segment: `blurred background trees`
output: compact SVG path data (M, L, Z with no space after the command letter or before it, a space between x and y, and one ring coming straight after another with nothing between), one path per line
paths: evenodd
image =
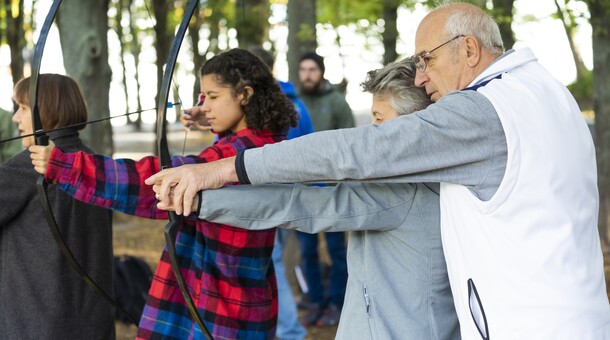
M230 48L260 46L272 51L283 51L286 78L296 83L298 58L303 52L317 49L322 43L334 46L333 52L323 56L345 75L355 71L349 69L354 54L374 61L369 68L375 68L413 53L412 46L405 46L405 36L415 32L402 32L401 13L422 11L437 4L435 0L202 0L196 15L192 18L177 67L174 91L174 102L193 103L199 91L198 67L208 58ZM145 103L154 103L171 43L188 1L184 0L63 0L56 23L60 47L65 73L79 80L87 99L92 119L145 109ZM610 0L544 0L552 3L556 9L552 16L561 24L571 52L576 74L574 81L568 85L584 111L595 119L591 122L596 144L600 193L600 234L605 242L609 242L610 201ZM29 65L38 35L38 30L50 5L51 0L0 0L0 60L6 60L6 68L1 74L10 77L9 86L30 73ZM519 42L519 36L515 32L516 25L529 21L534 22L543 19L532 15L522 17L520 23L515 23L515 0L473 0L472 2L489 12L499 23L504 43L507 50ZM83 136L98 152L113 154L112 125L107 122L86 129ZM593 68L588 70L575 34L583 24L590 24L592 30ZM149 128L138 113L125 121L136 130ZM287 34L281 37L275 28L283 28ZM114 112L118 103L124 103L121 112ZM117 92L110 91L114 82L121 89ZM43 58L43 64L60 62ZM369 69L357 70L365 74Z

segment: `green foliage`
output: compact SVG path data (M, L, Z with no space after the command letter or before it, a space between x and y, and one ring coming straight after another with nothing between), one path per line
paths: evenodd
M336 27L356 22L362 19L368 20L373 22L382 16L383 4L381 0L327 0L325 1L317 1L317 22L325 24L330 24Z
M361 20L366 20L372 23L383 17L384 6L392 3L409 8L414 8L417 3L422 3L426 4L429 1L415 0L327 0L323 1L317 1L317 19L318 23L329 24L335 27L356 23Z
M584 103L591 103L593 95L593 80L592 82L593 75L593 71L587 70L583 73L581 78L572 83L567 86L569 90L575 98L581 105L581 109L587 109L587 107L582 107Z
M438 6L443 3L447 3L447 0L420 0L419 2L421 3L429 8L434 8ZM461 2L465 2L473 4L484 9L486 9L487 0L461 0Z
M311 27L310 25L305 24L301 24L299 28L299 30L297 34L297 39L301 41L310 41L312 38L316 36L316 34L315 27Z

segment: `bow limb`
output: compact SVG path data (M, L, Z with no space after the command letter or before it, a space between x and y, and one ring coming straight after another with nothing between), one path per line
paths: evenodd
M167 141L167 104L173 75L179 51L189 23L199 2L198 0L191 0L186 10L171 47L162 82L160 89L157 117L157 131L156 131L159 160L162 169L171 168L172 164L171 158ZM175 245L178 232L183 223L183 219L174 212L169 212L169 222L165 227L164 232L167 250L170 260L172 269L178 285L191 315L207 339L213 339L211 334L205 325L203 319L194 303L183 275L181 269Z
M36 145L48 145L49 139L42 125L38 103L38 92L40 69L44 49L49 32L62 0L54 0L41 29L41 32L35 50L32 62L29 89L29 101L32 117L32 125L34 133ZM137 325L136 319L126 311L114 300L112 296L102 289L86 272L79 263L67 245L62 235L52 211L49 201L47 192L48 184L42 174L38 179L36 184L39 197L46 220L50 230L60 250L69 263L78 273L86 284L110 303L123 312L133 323Z
M35 136L35 143L38 145L48 145L48 137L43 128L40 116L38 104L38 89L40 69L43 53L47 38L58 9L62 2L62 0L54 0L42 26L38 41L36 45L31 67L31 74L29 86L29 100L32 117L32 123Z

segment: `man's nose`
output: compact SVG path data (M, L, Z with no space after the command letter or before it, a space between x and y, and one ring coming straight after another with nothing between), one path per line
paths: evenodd
M429 79L427 73L417 70L416 69L416 73L414 81L415 86L422 87L420 86L424 86Z

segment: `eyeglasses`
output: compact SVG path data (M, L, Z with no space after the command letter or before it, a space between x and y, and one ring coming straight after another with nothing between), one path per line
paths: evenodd
M427 67L427 63L429 59L428 56L435 51L440 48L460 37L465 37L465 35L458 35L442 44L436 47L429 51L423 51L420 53L414 56L414 62L416 69L420 71L420 72L424 72L425 71Z

